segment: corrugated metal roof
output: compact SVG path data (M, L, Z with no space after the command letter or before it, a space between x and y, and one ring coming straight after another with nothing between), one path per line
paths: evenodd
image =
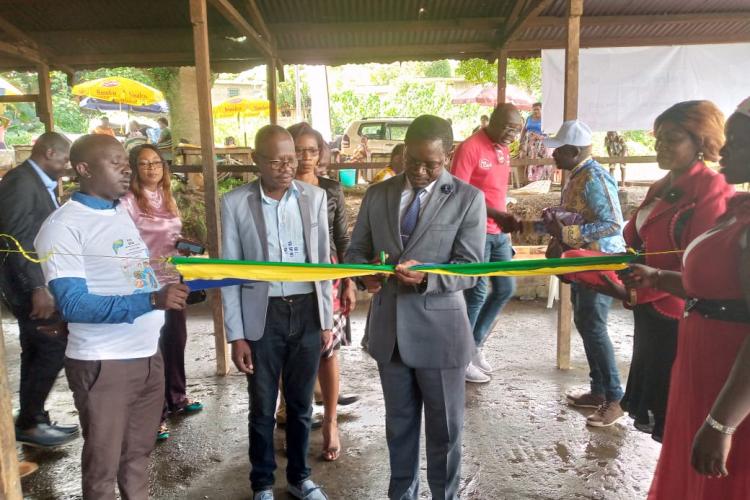
M339 64L344 62L479 56L489 57L496 52L499 35L518 0L257 0L259 10L275 36L280 58L287 63L321 62ZM184 0L34 0L0 0L0 15L54 53L50 61L81 68L118 65L176 65L193 64L193 44L188 2ZM582 45L601 46L611 43L654 44L670 42L750 41L750 0L585 0L581 37ZM238 32L209 4L209 29L212 61L240 67L256 64L264 57L252 43L242 40ZM564 19L566 0L554 0L539 20L518 32L511 47L526 53L543 47L562 46L565 35ZM650 19L636 18L634 22L613 22L611 16L684 15L706 15L702 18L659 19L657 23ZM23 66L16 57L0 55L0 69ZM229 0L242 15L247 14L246 0ZM0 40L17 43L10 35L0 33ZM589 21L596 16L607 16L597 24Z

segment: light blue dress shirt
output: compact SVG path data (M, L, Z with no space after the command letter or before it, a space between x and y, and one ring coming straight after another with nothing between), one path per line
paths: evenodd
M308 262L305 244L302 218L299 203L300 192L293 181L281 200L275 200L266 195L261 184L262 207L266 231L269 262L282 262L301 263ZM305 294L314 292L314 282L269 282L269 297L283 297L292 295Z
M55 207L59 208L59 204L55 193L58 183L50 177L43 171L39 165L29 158L27 161L34 169L42 181L45 187L48 191L53 201Z

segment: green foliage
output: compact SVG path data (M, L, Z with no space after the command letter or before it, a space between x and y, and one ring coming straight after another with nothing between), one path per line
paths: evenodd
M448 60L440 60L432 62L425 70L424 73L424 77L443 78L450 78L452 75L452 69L450 64Z
M287 66L285 82L278 82L278 105L280 110L294 110L296 105L295 88L297 78L300 78L300 85L301 103L303 119L309 121L311 105L311 101L309 85L293 67Z
M246 183L242 178L229 177L218 181L218 188L220 196L232 190L245 184Z
M529 58L525 59L509 59L506 76L507 82L527 91L537 99L541 97L541 58ZM455 75L462 76L468 81L479 84L486 83L497 83L497 62L489 62L484 59L469 59L460 61Z

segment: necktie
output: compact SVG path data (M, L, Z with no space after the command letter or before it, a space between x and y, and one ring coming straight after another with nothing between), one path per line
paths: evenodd
M420 194L424 191L424 188L413 188L414 195L403 216L401 222L400 232L403 246L405 247L417 224L421 206Z

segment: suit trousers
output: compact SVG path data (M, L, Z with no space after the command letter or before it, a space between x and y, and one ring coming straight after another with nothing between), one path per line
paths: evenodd
M250 474L251 488L256 492L272 488L275 481L274 473L276 469L274 442L275 413L280 377L283 382L283 394L287 407L286 442L288 463L286 474L288 484L298 485L312 474L307 462L307 458L312 410L313 391L321 354L321 330L315 293L280 298L270 298L268 303L265 328L261 339L251 342L254 373L247 376L250 401L249 430L250 445L249 453L252 469Z
M88 361L65 358L66 375L79 415L84 441L82 456L82 487L84 500L115 500L114 482L118 484L121 497L126 500L148 500L148 474L149 456L155 444L156 435L164 402L164 369L161 352L150 357L133 359Z
M465 396L465 367L442 369L427 369L411 368L405 365L396 351L391 362L378 364L386 409L386 434L389 451L391 473L388 496L392 500L410 500L419 498L420 442L422 411L424 406L428 484L434 500L457 499L460 479L461 451Z
M37 327L53 323L56 320L30 320L31 305L30 297L22 307L15 307L13 311L18 320L21 351L20 386L19 395L20 409L16 424L18 428L25 429L30 428L40 423L47 423L49 419L45 411L45 402L63 366L67 341L65 337L60 335L52 335L38 331Z

